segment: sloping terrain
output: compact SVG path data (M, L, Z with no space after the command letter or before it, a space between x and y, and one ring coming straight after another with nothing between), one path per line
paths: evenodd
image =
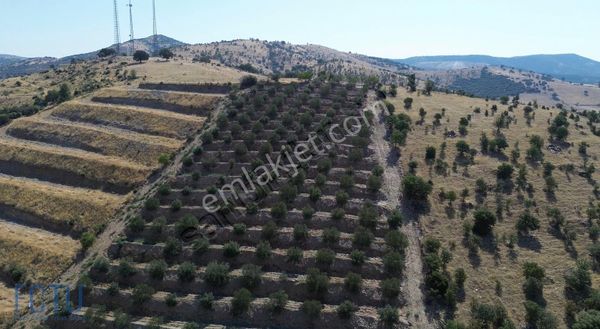
M213 93L207 94L177 92L134 88L103 89L89 97L64 103L30 117L17 119L0 130L0 246L0 283L9 290L17 283L38 284L49 284L68 268L84 248L88 247L97 233L101 232L132 195L161 169L186 143L189 137L201 130L206 118L217 105L222 95ZM0 305L5 312L10 302L3 292Z
M407 206L407 213L420 222L426 241L423 248L426 278L425 290L428 294L432 317L444 318L439 308L447 308L446 317L454 316L465 324L483 320L486 310L506 314L519 327L524 327L529 320L524 303L529 301L528 309L539 311L540 320L534 319L528 325L537 325L537 321L553 321L560 329L572 324L578 311L595 307L589 299L599 287L598 256L598 173L594 168L600 153L598 136L594 132L598 123L597 118L558 109L524 104L504 105L497 102L435 92L430 96L399 90L397 98L387 98L395 107L395 114L408 116L414 125L399 151L402 155L402 168L405 173L417 175L431 182L433 190L426 205L415 208ZM490 233L482 233L477 228L476 214L484 208L496 219ZM545 272L540 279L527 278L524 269L528 262L536 263ZM563 141L550 135L549 128L565 121L568 133ZM458 276L459 269L463 270L467 277L462 288ZM414 99L409 110L403 106L406 97ZM543 145L538 151L534 146L536 134ZM590 267L577 267L577 261L587 261ZM512 173L503 176L502 168ZM582 282L579 289L573 282Z
M283 75L288 74L295 74L308 71L317 72L327 72L333 74L351 76L377 76L383 81L397 83L402 80L401 72L408 67L389 60L342 52L319 45L296 45L279 41L270 42L251 39L249 40L236 40L184 46L173 49L178 54L189 60L213 60L231 67L243 67L243 65L250 65L245 70L252 69L264 74L278 73Z
M231 102L202 133L197 145L184 157L181 166L145 201L137 216L130 217L123 238L113 242L106 255L99 255L90 263L85 278L93 283L84 298L87 307L71 315L69 322L51 320L46 324L58 328L76 328L133 323L141 328L156 325L177 328L194 328L211 324L227 326L296 328L320 327L335 328L382 328L387 325L406 327L404 299L400 293L407 239L398 229L398 216L384 204L398 204L379 191L382 185L382 171L370 145L372 114L361 114L367 100L365 91L353 85L316 81L306 84L271 84L259 85L245 92L230 95ZM356 137L346 136L341 143L325 143L326 139L315 139L316 148L307 150L311 157L302 163L296 160L298 175L270 164L272 159L287 167L290 163L285 153L304 144L313 132L323 135L335 124L342 125L348 120L365 122ZM239 184L246 184L261 171L276 179L247 194ZM243 198L220 201L221 208L212 215L203 200L224 195L232 196L234 190ZM316 151L327 146L332 147L322 155Z

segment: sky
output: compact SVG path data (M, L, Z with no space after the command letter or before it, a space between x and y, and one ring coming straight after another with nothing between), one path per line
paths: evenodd
M282 40L297 44L318 44L339 50L387 58L402 58L427 55L483 54L503 57L536 54L574 53L600 61L600 0L506 0L502 1L482 0L362 0L168 0L156 0L158 32L187 43L201 43L234 39L257 38L263 40ZM0 54L10 54L28 57L47 56L59 57L98 50L114 42L113 0L0 0ZM135 38L152 35L152 0L132 0ZM127 0L117 0L118 4L121 41L129 38L129 18Z

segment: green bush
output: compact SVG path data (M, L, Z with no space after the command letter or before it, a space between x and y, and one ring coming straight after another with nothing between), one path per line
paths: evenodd
M374 237L373 233L369 230L361 226L359 226L355 231L353 235L353 245L358 248L365 249L365 248L369 248L374 238Z
M269 221L262 227L261 236L263 239L271 241L272 240L277 236L278 228L276 223L272 221Z
M238 243L234 241L231 241L224 244L223 249L223 253L225 257L230 258L231 258L235 257L240 254L240 247Z
M229 276L229 265L225 263L211 262L206 267L204 275L204 279L210 286L215 287L221 287L225 285L229 282L230 277Z
M404 266L404 255L398 252L393 251L387 253L383 258L384 267L388 273L397 275L402 273Z
M139 216L134 216L130 221L128 224L128 230L134 233L139 233L143 231L145 227L145 223L143 219Z
M388 305L388 306L379 310L379 318L382 323L386 326L387 326L391 327L399 322L399 316L397 308Z
M331 213L331 219L338 221L344 218L345 214L345 212L344 210L340 208L335 208Z
M408 175L404 177L402 183L403 191L403 195L408 199L412 201L419 202L423 202L427 200L429 195L432 190L432 185L426 182L420 177L413 175Z
M204 237L202 237L194 240L192 244L192 249L195 255L199 256L200 255L204 254L209 249L210 243L208 239Z
M400 280L396 278L389 278L391 279L386 279L382 281L381 282L380 287L382 291L382 295L387 298L392 299L396 298L400 294L401 286Z
M338 243L340 236L340 232L335 228L328 228L324 230L323 231L322 238L324 243L332 245L334 245Z
M371 229L375 229L377 225L377 219L379 215L377 209L373 204L369 202L365 202L365 203L361 209L358 214L359 220L359 224L364 227Z
M595 329L600 328L600 310L587 310L577 314L576 321L573 325L572 329Z
M312 320L319 318L320 315L323 307L321 303L319 301L315 300L305 300L301 306L301 310Z
M496 222L496 217L493 213L488 210L484 208L481 208L476 210L473 216L475 221L472 229L474 233L475 233L481 236L487 235L492 232L492 228Z
M319 249L316 254L316 262L318 265L325 266L331 266L333 263L335 259L335 252L329 249Z
M363 252L359 250L353 250L350 255L350 257L351 261L354 266L360 266L363 264L364 264L366 256L365 256L364 252Z
M173 237L169 237L165 243L165 245L163 251L163 255L167 258L174 258L178 256L182 251L183 246L182 245L181 241Z
M137 270L131 264L127 259L121 259L117 268L117 273L120 277L125 279L130 277L136 274Z
M287 214L287 207L285 203L279 202L274 205L271 209L271 215L276 219L282 219L286 218Z
M153 294L154 294L154 289L151 287L145 284L139 284L134 287L134 288L132 292L132 301L136 304L140 305L143 304L151 299Z
M511 178L514 171L514 170L513 166L507 163L502 163L502 164L498 166L496 173L497 178L501 180L506 180Z
M526 212L520 215L519 219L516 224L516 227L518 231L523 233L527 233L532 230L536 230L540 228L540 224L539 219L531 214L528 210Z
M388 218L388 224L390 229L396 229L401 226L402 223L404 219L400 211L396 209L392 212Z
M165 304L169 307L171 308L176 306L178 304L177 297L175 294L171 293L167 295L167 296L165 299Z
M176 222L175 227L177 234L181 236L183 233L190 229L195 229L198 225L199 224L198 219L194 216L190 214L187 214L181 218Z
M402 252L408 247L408 240L407 238L402 232L398 231L391 231L386 234L385 239L387 247L392 250Z
M88 249L92 246L95 241L96 236L95 235L93 232L85 232L81 235L80 240L80 242L83 250L87 250Z
M362 286L362 277L358 274L351 272L350 273L349 272L345 278L344 283L344 284L347 290L353 293L358 293L360 290Z
M322 272L315 268L311 268L307 270L306 282L307 288L309 292L317 294L323 294L327 292L329 285L329 278L326 273L322 273Z
M178 277L181 282L190 282L194 280L196 275L196 266L190 262L185 262L178 266L177 273Z
M256 265L252 264L244 264L241 269L242 273L241 282L244 287L248 289L253 289L257 287L261 283L262 279L262 272L260 267Z
M148 273L149 276L154 280L163 280L165 273L167 269L167 263L162 260L153 260L148 264L146 269Z
M357 308L351 301L347 300L346 300L340 304L336 309L336 311L339 317L343 319L350 319L357 309Z
M303 257L303 253L302 249L295 247L290 247L287 251L286 255L287 257L287 261L291 263L298 263L301 261Z
M95 259L93 264L92 266L92 270L93 270L100 273L107 273L109 269L110 265L109 261L104 257L100 256Z
M282 290L280 290L276 292L269 295L269 301L268 306L272 313L278 313L282 312L285 308L287 304L288 300L288 295Z
M272 252L270 243L267 241L260 241L257 246L256 249L256 257L262 260L265 260L271 257Z
M212 309L214 301L214 297L212 293L208 292L198 296L198 302L199 306L203 308L208 310Z
M231 303L232 309L232 313L235 315L239 315L245 313L250 307L253 298L251 292L245 288L241 288L236 292L234 293L233 298Z
M151 211L153 211L159 208L160 206L160 202L158 199L154 198L150 198L145 201L145 209Z

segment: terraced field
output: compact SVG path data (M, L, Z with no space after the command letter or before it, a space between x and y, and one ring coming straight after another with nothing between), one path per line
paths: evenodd
M156 177L158 172L187 142L190 137L202 128L206 118L217 105L222 95L213 93L207 94L141 89L105 89L86 99L80 99L65 103L31 117L18 119L0 130L0 313L12 312L14 308L14 287L16 283L51 283L81 255L83 242L78 241L85 233L98 234L142 185Z
M114 327L131 324L141 328L195 328L212 325L252 327L307 328L377 328L387 326L407 327L404 299L400 293L407 239L398 229L400 216L384 207L388 200L381 190L383 169L378 164L371 142L369 124L374 116L361 112L366 104L366 89L332 82L314 81L308 84L260 84L248 90L230 95L230 103L201 134L201 141L183 161L178 171L147 200L143 209L129 221L124 237L114 242L106 254L95 258L84 277L94 284L85 294L85 308L71 315L70 321L48 321L53 328ZM304 149L313 132L322 137L335 130L337 140L344 125L360 129L337 144L322 138L313 139L315 148L301 152L307 161L296 162L297 167L274 167L269 165L292 150ZM267 184L252 191L243 189L242 185L261 177L271 177ZM205 203L223 196L215 213ZM283 157L282 166L290 165L289 158Z

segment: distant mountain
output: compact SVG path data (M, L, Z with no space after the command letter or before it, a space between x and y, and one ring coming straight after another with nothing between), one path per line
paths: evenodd
M428 70L440 70L459 69L477 66L505 66L550 75L556 78L579 83L598 83L600 80L600 62L574 54L560 54L556 55L536 55L512 57L505 58L481 55L428 56L414 57L396 60L397 62L411 65L420 68Z
M44 71L56 66L69 63L73 61L95 59L99 50L91 52L68 56L62 58L46 57L26 58L10 55L0 55L0 80L9 77L25 75ZM185 43L176 40L163 35L157 35L157 44L158 48L171 48L186 45ZM153 36L134 40L135 50L143 50L149 52L151 51L153 42ZM127 54L131 52L132 46L132 42L128 41L120 44L120 50L122 54ZM112 44L109 48L116 48L116 45Z

